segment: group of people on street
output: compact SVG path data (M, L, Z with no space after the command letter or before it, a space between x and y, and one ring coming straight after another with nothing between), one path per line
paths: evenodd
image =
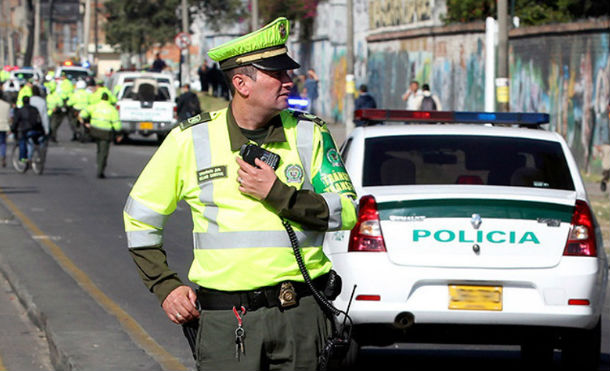
M83 79L74 83L63 74L56 80L52 70L47 75L44 84L40 85L32 81L26 81L16 95L2 95L0 102L0 165L6 167L6 144L8 132L13 132L19 145L20 161L26 162L31 160L33 144L47 145L47 138L56 143L58 130L63 121L68 121L72 134L72 140L86 141L89 137L97 143L97 178L105 178L104 171L106 166L110 142L114 140L115 135L120 132L121 126L115 105L118 99L104 86L103 81L90 81L88 85ZM117 136L117 141L122 138Z
M200 82L201 91L210 94L215 97L220 97L229 100L229 88L222 72L214 62L210 67L205 60L197 70L197 72Z
M290 75L293 85L290 94L291 97L299 97L307 100L307 106L306 110L312 114L315 114L316 109L315 104L319 95L318 86L319 88L319 78L316 72L313 68L307 70L306 74L296 74L290 71Z
M420 90L418 81L411 81L407 90L402 96L402 100L406 102L406 110L421 110L425 111L442 110L442 106L439 98L431 92L428 84L423 84L421 90Z

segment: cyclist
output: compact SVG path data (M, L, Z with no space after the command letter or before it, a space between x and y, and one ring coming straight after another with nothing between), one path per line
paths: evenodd
M20 161L25 162L30 159L33 152L33 143L31 143L29 139L31 139L36 142L44 135L41 117L37 109L30 104L30 96L23 96L23 107L16 110L11 127L11 131L16 135L19 141L19 157Z

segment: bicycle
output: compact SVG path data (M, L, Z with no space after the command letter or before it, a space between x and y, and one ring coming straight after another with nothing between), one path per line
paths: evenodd
M32 147L32 153L31 160L23 161L20 158L19 143L16 141L11 154L12 165L17 172L21 173L25 173L30 166L36 175L41 175L43 172L45 163L47 147L47 136L43 135L35 139L33 138L27 138L28 142Z

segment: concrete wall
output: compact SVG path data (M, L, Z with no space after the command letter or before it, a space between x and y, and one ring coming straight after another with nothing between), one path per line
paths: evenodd
M485 46L484 23L440 26L442 2L411 0L354 0L355 50L355 70L356 84L367 83L380 108L401 109L405 107L401 97L411 79L430 84L431 89L440 97L444 110L484 110ZM515 29L510 31L510 111L547 112L551 114L550 130L556 131L565 137L581 166L594 171L599 171L600 162L596 147L610 143L610 128L607 105L610 100L610 23L606 18L584 22ZM342 122L344 118L346 61L345 34L345 5L343 0L320 2L313 43L308 47L294 42L290 48L304 67L314 66L320 76L320 97L315 108L319 115L331 121Z
M606 19L593 22L577 23L516 30L512 32L510 42L511 110L522 111L539 111L551 113L551 122L550 129L559 133L565 138L575 154L580 165L585 167L590 164L594 170L600 166L599 153L595 152L596 146L610 143L610 125L607 107L610 102L610 22Z

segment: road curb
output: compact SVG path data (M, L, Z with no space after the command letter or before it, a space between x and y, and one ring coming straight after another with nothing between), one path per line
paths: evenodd
M5 196L0 191L0 222L0 235L4 236L0 248L0 271L6 278L19 300L25 308L31 321L44 332L47 338L52 366L59 371L79 371L152 370L159 371L163 369L160 364L131 338L119 322L118 318L108 312L69 274L43 245L40 240L32 237L31 232L15 214Z
M38 308L31 295L28 291L26 287L12 269L5 261L1 254L0 256L0 271L6 279L21 303L27 311L28 318L40 329L44 332L46 337L49 348L51 361L55 370L60 371L72 371L73 367L69 356L64 352L58 348L53 331L48 327L46 317Z

